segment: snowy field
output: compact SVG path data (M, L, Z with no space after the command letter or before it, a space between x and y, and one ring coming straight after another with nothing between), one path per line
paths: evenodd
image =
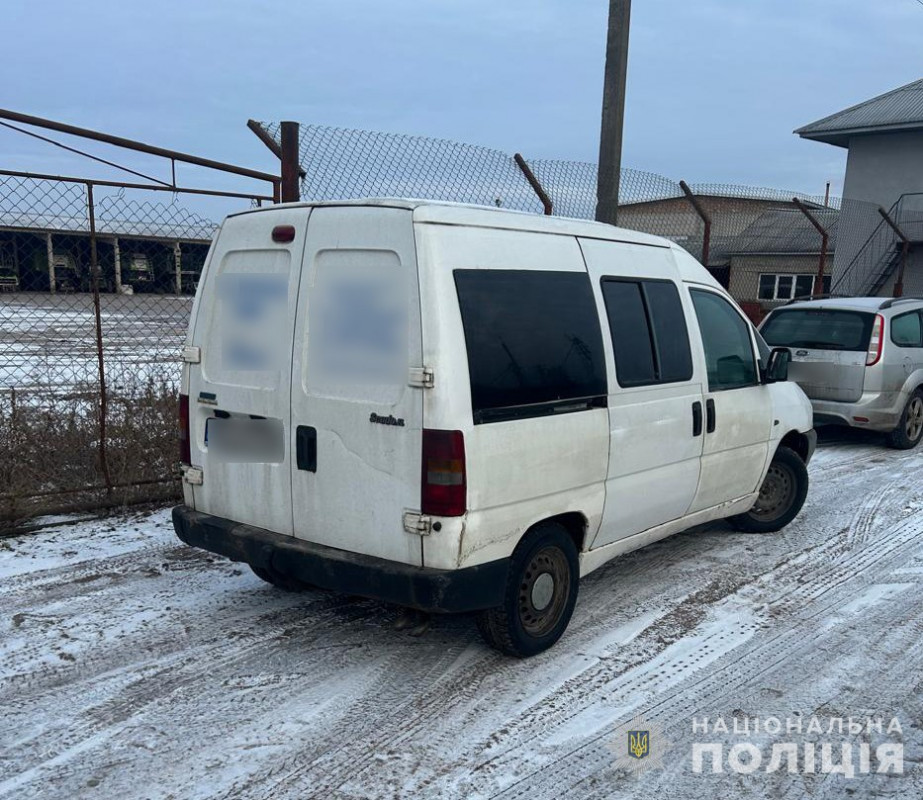
M91 294L0 293L0 388L30 389L35 387L65 389L81 384L94 384L98 379L97 351L93 299ZM189 296L157 295L122 295L100 294L101 323L104 334L104 356L115 385L128 374L135 378L158 377L173 381L179 376L180 351L184 341L193 298Z
M399 610L369 601L319 592L291 595L269 588L243 567L184 547L174 537L166 510L62 527L0 542L0 797L5 798L356 798L372 797L521 798L813 797L923 798L923 451L887 451L875 437L826 436L811 466L812 490L799 520L778 535L741 534L720 523L677 536L615 561L584 580L570 629L554 649L526 662L506 659L483 646L469 617L440 618L419 638L394 629ZM693 772L692 745L697 741L739 742L733 734L694 733L692 718L781 718L898 718L904 774L824 775L819 762L814 775L760 769L751 774ZM616 741L636 713L658 726L670 743L659 768L637 777L616 766ZM875 745L883 736L875 731L834 740ZM824 735L783 733L780 740L824 742ZM773 737L763 733L751 740L768 756Z

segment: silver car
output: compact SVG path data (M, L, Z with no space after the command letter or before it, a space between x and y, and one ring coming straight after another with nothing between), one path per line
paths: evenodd
M838 298L794 302L773 310L760 326L760 332L770 346L790 348L792 355L788 378L798 383L813 403L815 425L838 424L888 433L890 445L900 449L910 449L917 445L923 435L923 298Z

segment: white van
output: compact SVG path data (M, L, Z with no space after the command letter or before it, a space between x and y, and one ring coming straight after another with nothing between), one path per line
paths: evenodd
M744 530L776 531L798 514L809 486L806 467L815 446L811 405L797 385L785 382L789 351L770 351L728 295L689 254L666 240L597 223L422 201L372 201L282 205L233 215L224 222L207 259L192 311L182 381L181 413L184 504L172 512L177 534L187 543L249 564L260 578L287 589L313 585L436 612L479 612L479 628L489 644L518 657L540 652L559 639L573 612L579 578L617 556L696 525L725 517Z

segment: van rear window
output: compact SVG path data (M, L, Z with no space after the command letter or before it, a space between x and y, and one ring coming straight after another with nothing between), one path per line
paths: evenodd
M465 336L470 378L474 424L573 411L605 405L607 386L604 355L599 320L589 277L582 272L499 270L455 270L454 275Z
M866 351L868 347L875 314L856 311L815 308L811 309L789 309L774 311L760 328L760 332L769 345L779 347L796 347L825 350Z

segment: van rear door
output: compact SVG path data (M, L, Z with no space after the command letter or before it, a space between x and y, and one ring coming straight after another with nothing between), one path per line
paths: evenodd
M227 218L214 245L197 296L189 345L199 348L199 362L189 365L189 386L191 462L203 470L202 484L193 486L194 508L203 512L290 536L292 532L291 476L288 443L289 439L292 343L299 273L310 209L289 207L242 214Z
M409 386L412 367L422 367L420 308L412 217L409 209L363 206L319 207L312 212L306 243L298 304L292 372L292 422L290 445L295 457L291 464L295 536L315 543L408 564L422 565L422 538L404 530L403 512L420 509L423 405L422 389Z
M769 345L789 348L793 354L789 370L789 379L798 383L807 396L812 399L854 403L861 397L864 385L867 353L875 314L856 310L825 308L788 308L775 311L765 320L759 330Z

